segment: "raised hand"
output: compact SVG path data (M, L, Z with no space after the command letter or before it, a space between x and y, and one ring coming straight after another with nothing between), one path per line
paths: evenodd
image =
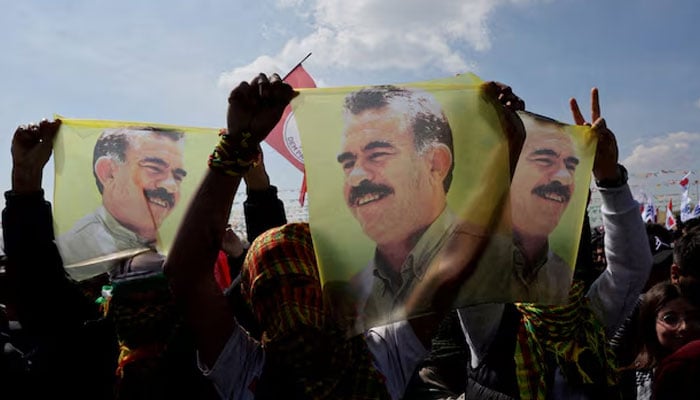
M522 99L515 95L510 87L502 83L493 81L482 83L482 90L486 98L501 105L499 115L500 121L509 142L510 168L512 178L526 135L525 128L517 112L525 110L525 103Z
M293 90L291 86L283 82L277 73L268 78L265 74L260 74L249 83L243 82L231 92L229 99L229 106L227 118L228 134L237 135L249 134L251 142L255 145L263 141L281 117L285 108L298 93Z
M240 257L245 250L243 244L238 236L232 229L229 224L225 230L222 242L222 250L228 255L234 257Z
M51 155L53 148L53 141L61 124L61 120L51 121L44 119L38 124L21 125L16 130L12 141L11 152L13 159L12 182L12 187L13 191L20 193L32 192L41 189L41 185L43 170Z
M615 136L607 127L605 119L601 117L598 89L594 87L591 91L591 119L592 123L586 121L581 112L575 98L570 98L570 106L574 120L577 125L581 125L590 126L598 138L596 153L593 168L593 172L596 180L614 180L618 178L619 170L617 166L619 157L617 144Z
M256 162L252 168L244 175L246 186L248 191L261 191L266 190L270 187L270 183L269 176L266 171L263 152L260 149L260 154Z

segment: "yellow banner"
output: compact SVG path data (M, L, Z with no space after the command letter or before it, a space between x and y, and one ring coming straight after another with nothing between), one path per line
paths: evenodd
M120 121L77 120L55 116L63 121L56 140L54 153L55 169L54 212L57 242L68 271L75 279L82 280L119 267L121 260L146 249L154 248L166 255L188 201L205 170L207 157L218 141L218 130Z
M446 79L397 85L304 89L292 102L295 125L302 143L309 197L309 219L321 276L331 309L353 330L429 312L440 280L458 279L461 284L454 306L493 302L530 301L555 304L565 298L571 281L585 211L596 142L589 128L567 125L535 114L520 113L527 135L511 184L508 141L499 107L482 93L482 82L475 75L461 75ZM124 259L151 247L166 255L182 215L205 170L207 157L218 141L218 130L120 121L75 120L55 116L63 121L55 145L55 172L54 212L58 247L70 274L81 281L106 271L117 271ZM478 262L465 265L479 243Z
M585 208L595 144L587 128L569 126L528 114L521 114L529 134L511 187L509 173L508 142L499 119L499 110L481 92L481 81L475 75L461 75L453 78L399 85L308 89L293 101L293 108L303 147L309 195L309 218L325 293L340 314L356 330L430 311L430 304L416 304L416 293L430 290L427 276L440 276L446 260L460 259L454 255L471 245L456 245L455 236L477 237L491 231L491 239L476 268L471 266L455 306L494 301L562 301L570 284Z

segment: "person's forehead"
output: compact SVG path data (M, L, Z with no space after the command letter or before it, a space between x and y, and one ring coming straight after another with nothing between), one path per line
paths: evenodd
M679 297L669 301L660 308L659 312L678 311L686 312L689 311L698 311L698 307L689 302L686 298Z
M366 110L358 114L349 116L343 134L343 141L346 142L350 140L380 140L393 137L397 138L401 135L406 135L408 139L412 139L412 130L407 116L399 111L386 107L381 107L383 108Z
M142 151L146 150L151 151L176 149L179 154L184 150L184 142L181 140L177 140L169 136L150 131L131 131L127 136L129 143L127 150L131 150Z
M544 149L549 149L553 150L561 156L569 156L574 154L574 147L572 139L567 134L557 130L549 130L545 131L540 131L527 135L525 147L528 149L528 152Z

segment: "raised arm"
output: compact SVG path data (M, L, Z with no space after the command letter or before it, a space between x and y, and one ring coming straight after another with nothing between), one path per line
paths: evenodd
M264 158L261 153L260 163L253 168L244 176L247 192L247 197L244 203L244 214L246 223L247 237L248 242L252 243L255 238L268 229L286 224L287 222L284 205L277 195L277 188L270 184L270 180L265 168Z
M643 222L639 216L638 204L633 198L627 182L627 172L618 162L618 148L615 136L607 126L600 113L598 90L594 88L591 93L591 117L592 125L585 120L580 111L575 99L569 100L575 124L591 126L598 138L598 142L593 169L593 175L602 197L603 204L601 208L605 230L605 251L607 262L606 270L594 281L587 295L593 310L598 318L604 325L608 335L612 334L632 310L647 279L652 265L652 259Z
M212 269L222 242L222 238L234 196L243 175L251 169L259 156L259 144L279 120L285 107L295 95L295 91L275 74L269 79L261 73L250 84L243 82L230 93L227 119L227 130L209 159L209 167L185 214L165 263L164 268L176 297L183 305L186 318L194 330L201 359L205 364L212 366L235 328L235 322L231 317L232 313L223 294L216 284Z
M34 334L49 335L59 326L79 328L86 319L97 318L97 307L82 295L77 286L67 275L54 241L53 223L50 204L45 200L41 185L44 168L50 158L53 148L53 143L61 122L44 120L37 124L18 127L12 141L12 190L5 193L6 207L3 213L3 227L6 252L8 256L8 275L12 282L12 288L17 297L21 323ZM52 298L48 304L44 298Z

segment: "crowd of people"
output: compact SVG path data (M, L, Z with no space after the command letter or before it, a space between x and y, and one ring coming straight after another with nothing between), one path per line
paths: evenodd
M125 190L121 165L135 157L128 133L112 132L104 154L95 155L95 178L105 205L73 228L86 242L116 229L135 240L138 251L86 270L65 255L87 251L83 243L55 238L51 206L41 186L43 170L50 157L61 120L19 126L12 141L12 188L5 193L6 207L2 215L5 258L0 273L0 398L147 399L662 399L700 398L700 386L691 379L700 373L700 231L692 222L674 232L643 222L629 188L626 169L618 163L617 139L601 116L597 88L591 92L591 120L586 120L574 99L570 104L575 125L589 125L598 141L592 172L602 197L603 227L590 227L585 217L572 276L548 281L534 279L559 265L546 240L567 205L578 161L567 142L548 137L535 144L518 115L526 105L508 86L493 81L483 84L482 91L496 106L508 143L511 181L526 182L514 165L523 152L532 163L527 174L543 171L543 184L525 192L560 205L553 225L537 226L530 211L513 216L517 245L503 254L520 258L522 290L539 292L555 284L564 300L558 303L486 303L454 309L452 305L489 246L489 234L450 222L434 232L446 217L444 201L452 171L451 132L425 144L418 143L414 129L441 129L440 115L382 139L372 137L379 131L362 124L390 121L393 97L407 101L403 90L393 89L385 99L370 90L371 108L345 104L360 122L348 130L339 162L345 172L348 207L377 245L376 258L353 283L368 290L362 300L380 315L391 311L393 301L400 296L409 319L381 324L345 320L347 306L322 285L309 223L287 223L284 207L268 177L260 146L297 93L277 76L260 75L230 92L226 127L209 159L208 167L186 211L167 257L151 249L154 231L126 232L149 218L114 209L108 199L117 194L156 197L147 206L157 210L156 229L179 199L179 183L186 175L178 155L181 133L140 129L159 139L163 157L143 156L138 163L153 172L136 191ZM375 218L358 207L407 188L371 181L389 161L376 159L409 151L428 160L414 174L435 187L424 195L439 197L438 206L426 211L421 232L388 242ZM438 257L441 267L410 278L420 282L408 297L404 260L430 228L444 248L459 248L458 256ZM246 186L244 209L249 247L227 225L235 195L242 180ZM348 335L352 325L362 333ZM511 196L513 204L528 202ZM156 191L157 180L167 187Z

